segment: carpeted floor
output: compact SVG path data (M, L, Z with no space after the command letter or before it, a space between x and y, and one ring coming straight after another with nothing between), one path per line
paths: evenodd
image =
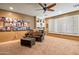
M0 43L0 55L78 55L79 53L79 41L70 40L66 39L59 38L47 36L45 36L45 40L42 42L36 42L36 43L32 48L26 47L20 45L20 40L11 41L2 43Z

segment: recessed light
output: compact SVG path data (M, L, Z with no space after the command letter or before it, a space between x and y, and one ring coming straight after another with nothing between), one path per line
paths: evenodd
M10 11L11 10L15 9L13 7L9 7Z

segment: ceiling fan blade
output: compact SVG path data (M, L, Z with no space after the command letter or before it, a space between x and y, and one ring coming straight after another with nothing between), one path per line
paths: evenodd
M45 8L47 5L45 2L44 4Z
M55 3L53 4L52 4L47 7L48 9L55 6L57 4Z
M55 11L52 9L46 9L49 11Z
M43 9L44 7L40 2L39 4Z
M44 10L42 9L35 9L38 10Z

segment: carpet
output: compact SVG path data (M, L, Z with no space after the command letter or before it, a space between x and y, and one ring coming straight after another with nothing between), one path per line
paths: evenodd
M33 46L32 47L32 48L27 47L23 46L20 45L20 40L16 40L7 42L0 43L0 55L79 55L79 41L72 40L59 38L47 36L45 36L45 38L43 42L35 42L37 43Z

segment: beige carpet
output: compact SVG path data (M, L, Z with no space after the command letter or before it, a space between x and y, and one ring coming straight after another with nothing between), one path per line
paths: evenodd
M55 37L45 36L45 40L42 42L36 42L36 43L32 48L26 47L20 45L20 41L18 40L12 41L1 43L0 44L0 55L73 55L71 54L76 55L78 55L79 53L79 41L70 40L66 39L57 38Z

